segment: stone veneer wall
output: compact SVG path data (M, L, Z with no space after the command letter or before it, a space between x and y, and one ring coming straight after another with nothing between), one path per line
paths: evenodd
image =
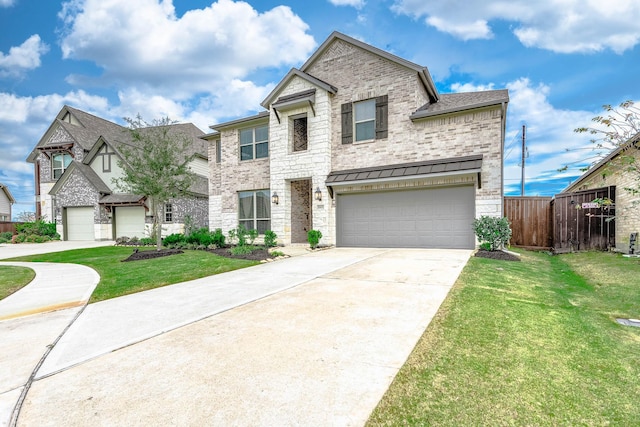
M616 186L616 198L615 202L616 212L616 233L615 237L616 241L616 250L627 253L629 248L629 240L630 234L636 232L640 233L640 206L633 206L633 201L640 201L640 196L635 196L630 192L623 189L626 188L637 188L638 181L634 180L635 174L627 172L622 174L621 166L614 161L609 167L608 165L609 170L605 173L606 166L601 167L585 180L571 186L566 191L568 192L586 190L611 186ZM633 155L640 163L640 148L635 150L626 152L622 155ZM640 253L640 242L636 241L636 253Z
M293 205L292 188L291 182L299 180L310 180L312 194L319 187L324 196L321 202L312 198L311 208L312 228L321 231L323 235L322 244L335 244L335 226L331 214L332 204L325 184L326 178L331 170L331 147L330 140L332 119L330 113L331 95L322 89L316 87L307 81L295 76L278 96L284 96L315 88L316 92L313 110L308 106L278 112L281 118L279 123L272 110L270 121L270 182L271 190L279 195L280 203L272 206L272 229L283 243L288 244L292 242L291 227L292 217L296 215ZM307 150L293 152L293 117L306 113L308 138Z

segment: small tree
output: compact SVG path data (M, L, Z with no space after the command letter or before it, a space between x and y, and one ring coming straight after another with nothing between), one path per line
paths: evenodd
M319 244L320 239L322 238L322 234L321 231L317 230L309 230L307 234L308 240L309 243L312 249L315 249Z
M603 106L606 115L598 115L591 120L596 124L592 127L578 127L574 131L578 133L587 133L593 136L590 141L594 150L603 151L607 154L615 150L619 150L619 154L608 162L604 173L608 174L612 169L616 168L621 171L632 175L634 184L630 187L625 187L624 190L635 196L640 196L640 160L637 152L640 148L640 110L633 101L628 100L615 107L608 105ZM640 207L640 198L632 202L632 207ZM592 166L600 160L599 156L590 166ZM563 169L567 169L567 165Z
M480 218L474 220L473 225L474 232L478 238L481 246L488 246L488 249L492 251L500 249L508 243L512 233L508 219L505 217L501 218L485 216L481 216Z
M18 213L16 218L18 222L35 222L36 220L36 216L34 212L23 211L23 212Z
M195 180L195 174L189 169L189 163L193 157L184 154L190 152L189 148L192 143L191 136L172 131L172 126L176 123L167 118L155 121L151 124L147 123L138 115L135 120L126 118L129 128L131 144L120 144L119 149L123 157L119 164L123 171L123 176L112 181L122 191L129 192L146 196L153 210L153 228L156 234L157 251L161 249L162 245L162 213L163 205L171 199L184 195Z

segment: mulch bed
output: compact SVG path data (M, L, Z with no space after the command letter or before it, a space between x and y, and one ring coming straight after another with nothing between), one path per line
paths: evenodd
M226 248L209 249L206 251L224 257L238 259L242 259L258 261L274 258L268 251L267 249L257 249L248 254L233 255L230 251L230 247L224 247ZM124 262L151 259L185 253L181 250L177 249L163 249L159 251L155 250L146 250L134 252L127 258L121 261Z
M140 260L151 259L173 255L184 253L182 250L174 249L164 249L159 251L155 250L151 250L137 251L133 253L127 258L121 261L124 262L135 261Z
M481 249L476 252L475 256L478 257L494 259L498 260L513 261L520 261L520 257L500 250L492 251Z
M241 259L259 261L269 259L274 257L265 249L257 249L248 254L233 255L230 251L230 247L224 247L226 248L208 249L207 251L223 257L238 259Z

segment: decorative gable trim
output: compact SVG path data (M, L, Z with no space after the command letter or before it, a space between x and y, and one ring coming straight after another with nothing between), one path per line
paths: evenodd
M261 105L266 109L270 108L276 99L276 98L294 77L298 77L332 94L336 94L338 90L337 88L310 75L295 68L292 68L289 72L262 102Z
M111 190L109 188L95 172L89 167L77 161L72 161L70 165L66 168L64 172L49 192L50 195L56 195L62 188L71 175L76 171L82 175L95 189L95 190L101 194L111 194Z

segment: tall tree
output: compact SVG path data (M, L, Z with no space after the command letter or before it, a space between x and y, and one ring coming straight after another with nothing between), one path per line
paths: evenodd
M193 159L193 155L188 155L192 141L190 136L176 131L175 122L167 118L155 120L151 123L146 122L138 115L135 119L125 118L129 126L130 142L121 144L119 150L123 157L119 164L123 171L123 176L113 180L115 185L122 191L146 196L153 213L153 226L158 251L162 246L162 216L164 204L170 200L186 194L195 179L195 175L189 167L189 162Z

